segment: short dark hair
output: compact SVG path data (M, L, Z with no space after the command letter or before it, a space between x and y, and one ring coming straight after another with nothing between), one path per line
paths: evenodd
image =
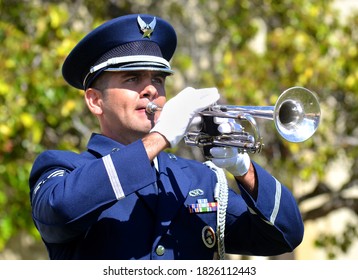
M104 71L94 80L92 85L91 87L101 91L105 91L103 90L106 89L108 85L109 79L110 74L114 72L108 72Z

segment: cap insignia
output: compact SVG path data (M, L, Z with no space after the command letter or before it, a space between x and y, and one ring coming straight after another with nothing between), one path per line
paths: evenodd
M138 14L137 21L138 23L142 32L143 32L143 38L148 37L150 40L150 37L152 33L153 32L156 25L156 16L148 25Z

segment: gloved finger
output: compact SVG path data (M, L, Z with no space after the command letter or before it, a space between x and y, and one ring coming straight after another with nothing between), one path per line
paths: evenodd
M232 119L230 119L231 121L221 123L218 127L218 131L223 134L225 133L227 134L237 132L241 132L242 130L242 126L240 124L236 123L236 121Z
M238 152L237 148L233 147L212 147L210 150L211 155L215 158L219 158L223 159L227 158L236 157L236 156L238 153Z
M226 123L221 123L218 127L218 131L223 134L226 133L226 134L231 133L235 130L234 125L232 122L224 122Z
M232 118L218 117L214 117L214 123L216 124L220 124L218 125L234 121Z
M199 130L201 128L202 124L202 117L200 115L196 115L192 120L189 125L188 131L192 130Z

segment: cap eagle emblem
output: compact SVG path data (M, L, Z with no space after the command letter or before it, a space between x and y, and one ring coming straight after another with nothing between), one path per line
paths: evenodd
M150 37L152 33L153 32L156 25L156 16L148 25L138 14L137 21L138 23L142 32L143 32L143 38L148 37L150 40Z

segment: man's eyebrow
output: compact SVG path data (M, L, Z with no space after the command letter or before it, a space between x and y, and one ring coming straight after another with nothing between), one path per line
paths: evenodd
M153 73L153 76L159 77L157 76L161 77L165 78L165 77L169 76L169 74L164 72L156 71Z
M137 76L142 74L138 71L125 71L123 72L118 72L122 74L121 76L124 77L133 76Z

